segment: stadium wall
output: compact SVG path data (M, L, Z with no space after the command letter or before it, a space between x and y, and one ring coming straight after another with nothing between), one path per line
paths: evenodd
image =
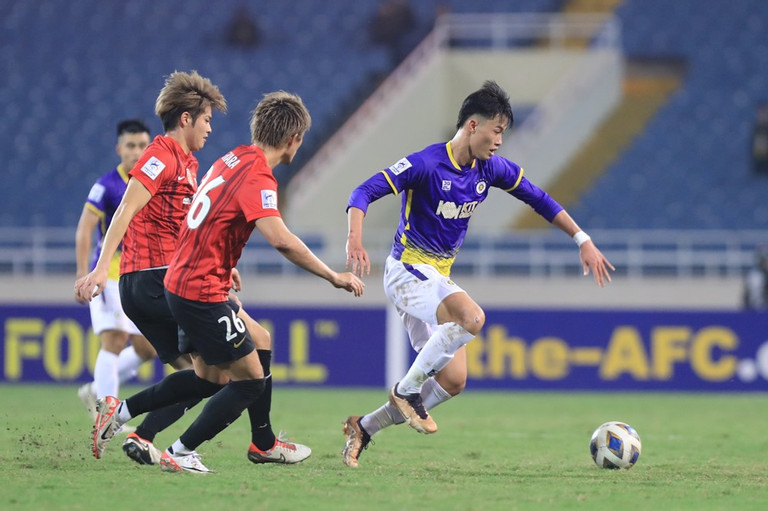
M518 128L509 134L501 153L527 168L529 178L543 186L550 181L618 101L621 88L622 62L617 50L588 51L581 49L535 49L464 50L448 49L424 54L414 53L347 122L342 128L294 178L284 194L283 214L289 226L298 231L328 233L345 224L344 210L352 188L371 175L409 154L435 142L449 140L455 132L456 115L464 97L488 79L494 79L505 87L515 108L533 112L528 119L518 119ZM473 222L473 231L506 229L513 221L516 206L493 196L476 215L481 219ZM366 216L366 228L391 227L398 215L400 200L380 200Z
M497 279L470 278L459 282L485 308L487 320L482 333L468 347L470 389L525 389L743 391L768 391L768 315L739 311L738 302L741 287L738 279L618 279L602 290L589 279ZM245 291L240 295L249 312L272 332L275 352L273 370L276 383L283 385L357 387L383 387L398 379L413 356L398 318L386 304L378 275L368 278L365 298L359 300L311 277L269 278L245 275ZM2 280L0 319L3 325L0 383L79 383L90 380L99 345L90 328L89 308L72 303L72 278ZM155 382L166 373L157 361L144 367L139 375L138 383Z

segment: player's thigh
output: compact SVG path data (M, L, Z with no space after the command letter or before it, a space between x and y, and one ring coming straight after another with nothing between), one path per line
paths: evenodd
M156 350L158 358L164 363L172 363L180 356L178 326L166 300L164 291L163 278L166 270L149 270L125 274L120 277L120 296L123 310Z
M229 363L244 357L256 349L243 321L237 315L230 302L205 303L186 299L166 291L167 302L180 327L179 348L184 353L197 353L208 366L216 366Z
M100 336L103 332L110 331L125 331L123 320L124 314L120 305L119 291L117 281L112 280L108 280L102 294L90 301L89 306L92 326L94 333ZM109 350L115 349L119 352L122 347L117 347L110 345L104 345L102 342L102 347ZM109 334L110 338L106 341L111 341L114 334Z
M446 297L458 293L464 293L462 289L449 278L441 274L432 266L425 264L407 264L396 260L390 256L387 259L383 281L385 293L389 299L397 309L428 324L438 324L437 310L439 305Z
M267 330L255 320L238 304L237 315L245 324L247 330L257 350L271 350L271 336L268 330Z
M131 335L129 338L130 342L137 354L144 362L152 359L157 355L156 351L149 341L142 335L138 334L139 335Z

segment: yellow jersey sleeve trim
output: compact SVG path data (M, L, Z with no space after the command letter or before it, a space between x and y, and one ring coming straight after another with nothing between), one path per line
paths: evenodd
M519 185L522 179L524 172L524 170L521 166L519 175L515 183L511 188L504 190L506 192L510 192L517 188Z
M105 214L102 210L99 209L91 203L86 202L85 205L86 209L88 209L101 218L104 218Z
M382 170L382 173L392 189L395 195L399 195L399 192L391 180L389 176L386 171Z

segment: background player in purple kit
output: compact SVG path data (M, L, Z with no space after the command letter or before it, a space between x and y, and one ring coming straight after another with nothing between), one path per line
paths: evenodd
M370 259L362 243L363 220L369 204L386 195L401 194L402 207L391 253L387 258L384 276L385 293L398 311L418 355L405 376L390 390L388 403L364 416L350 416L343 423L346 442L342 455L345 465L357 467L360 454L375 433L388 426L405 422L418 431L427 434L437 432L437 425L427 411L461 392L467 383L466 344L481 331L485 320L484 312L467 293L450 279L450 269L467 231L470 219L476 207L485 200L491 187L498 188L531 206L540 215L573 238L578 246L585 276L591 271L600 287L610 280L609 270L614 268L565 210L545 192L526 179L521 166L495 154L502 142L502 135L514 122L508 96L498 83L487 81L465 99L459 111L456 134L450 142L431 145L398 161L361 184L351 194L348 205L347 263L355 274L370 273Z
M100 348L94 367L94 380L78 388L78 395L90 412L92 421L96 416L96 400L111 395L118 395L119 385L135 375L138 368L144 361L152 360L156 354L153 347L123 311L120 300L118 285L120 257L118 250L111 261L106 289L98 299L89 302L93 332L100 338ZM93 269L99 257L104 235L125 192L128 180L128 173L150 142L150 130L142 121L134 119L119 121L117 128L117 142L116 151L122 161L114 169L100 177L92 186L80 217L76 232L76 249L77 279L83 276ZM94 230L97 234L96 249L89 261ZM82 303L88 302L78 299Z

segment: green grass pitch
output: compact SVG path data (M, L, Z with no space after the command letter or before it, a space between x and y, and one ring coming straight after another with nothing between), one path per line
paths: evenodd
M310 459L295 466L256 466L247 461L246 451L250 437L247 414L198 450L214 475L164 474L158 467L138 466L122 454L120 436L109 446L102 460L94 460L89 451L90 422L73 386L4 385L0 387L0 461L4 473L0 489L0 510L139 510L150 509L219 510L259 509L270 510L571 510L695 510L720 509L759 510L768 508L768 405L765 394L733 394L467 392L433 411L440 430L432 436L420 435L406 425L392 427L374 437L375 444L363 453L358 470L341 464L341 419L368 411L385 401L386 390L364 390L275 388L273 404L273 425L314 450ZM592 463L588 448L589 437L598 424L619 419L637 428L644 446L637 466L625 471L600 470ZM194 410L157 438L161 449L176 439L198 412ZM138 389L123 388L124 397Z

